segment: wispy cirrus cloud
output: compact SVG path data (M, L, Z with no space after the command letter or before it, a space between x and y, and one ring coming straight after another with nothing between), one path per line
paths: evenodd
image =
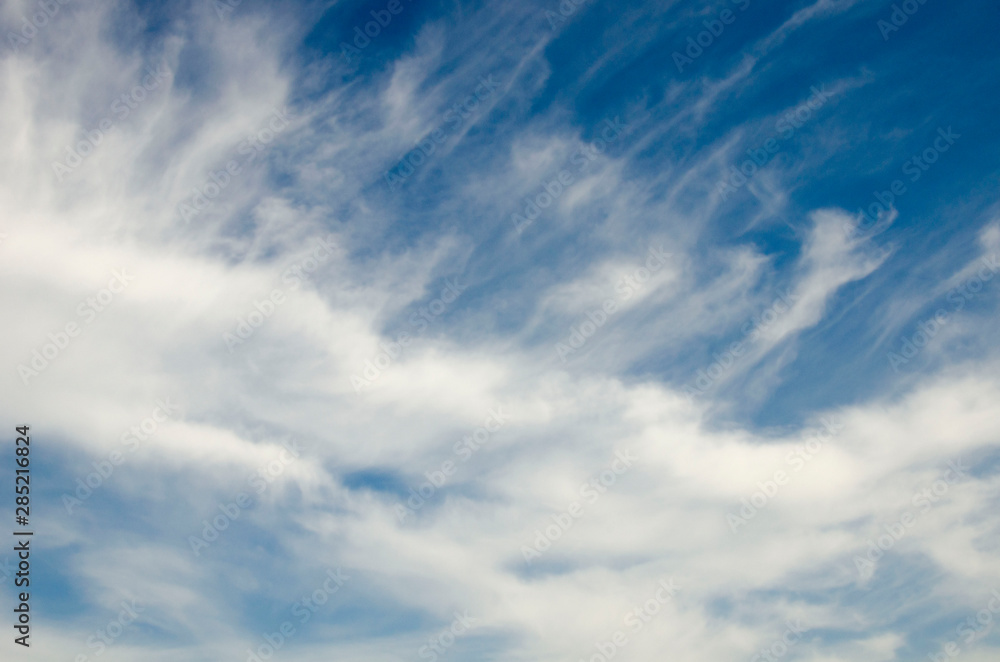
M344 59L339 45L387 5L241 4L221 20L210 5L61 5L44 30L0 59L0 133L9 152L0 165L2 304L17 318L4 329L3 419L31 424L47 453L38 471L53 490L36 494L46 531L36 542L47 561L36 604L62 605L37 617L37 658L253 659L271 648L300 659L601 658L612 644L637 661L663 655L725 661L773 650L794 623L794 655L823 659L914 660L950 641L955 623L980 609L998 575L995 528L997 357L991 332L998 295L985 284L901 374L882 359L893 339L969 279L998 246L990 132L976 104L954 105L940 89L985 95L989 81L915 73L910 57L926 47L902 34L887 47L862 2L751 6L680 77L669 56L718 6L582 4L553 30L544 7L527 4L420 6L404 2L355 60ZM904 162L952 123L970 136L892 205L891 222L870 233L845 232ZM748 185L725 201L715 194L720 175L806 100L812 85L825 85L833 100L800 125ZM969 470L860 578L853 560L956 460ZM839 431L735 536L726 516L810 443L814 430L834 417ZM908 29L955 48L973 25L926 5ZM102 309L26 383L17 370L75 321L89 297ZM145 438L71 510L61 500L121 448L137 424ZM100 121L152 73L164 72L142 101L104 130ZM143 607L112 642L101 640L124 602ZM3 27L14 32L35 5L11 2L2 10ZM596 326L568 361L555 349L588 321ZM135 277L106 303L100 293L117 269ZM141 425L168 396L178 409L148 432ZM68 172L52 170L84 140L94 148ZM425 158L392 187L385 176L417 151ZM433 493L401 518L397 507L430 482ZM962 655L973 661L996 653L986 635ZM197 214L180 213L211 185L219 189ZM539 212L519 233L510 219L532 203ZM713 385L687 398L702 369ZM677 580L669 600L658 597L665 580ZM842 42L865 34L847 54Z

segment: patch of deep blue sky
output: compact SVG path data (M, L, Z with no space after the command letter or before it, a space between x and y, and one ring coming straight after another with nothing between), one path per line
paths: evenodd
M908 190L895 204L901 215L893 227L873 240L876 245L895 249L893 255L876 275L839 292L825 321L802 336L796 361L783 373L784 381L753 417L760 423L782 422L812 409L867 397L885 388L894 377L880 350L872 356L870 344L879 334L868 326L874 312L902 292L933 286L975 253L973 239L991 202L996 177L997 54L990 28L972 12L959 12L944 3L929 3L886 41L875 23L891 13L890 3L867 3L843 14L807 25L762 58L749 82L724 95L695 130L668 133L629 168L639 178L668 163L682 168L699 156L698 152L739 126L747 129L742 145L755 148L774 134L773 121L763 119L808 97L810 86L849 77L870 78L865 86L839 94L798 131L777 157L785 167L807 166L789 185L791 197L788 211L748 230L748 218L758 213L758 202L744 190L722 208L700 240L701 251L750 240L775 259L777 273L767 286L782 286L807 230L804 214L818 207L841 206L853 211L873 202L872 192L886 190L894 179L903 179ZM670 57L701 25L660 35L648 45L625 53L587 84L579 80L616 32L615 19L643 9L635 3L611 12L607 4L596 3L565 26L545 52L553 73L544 90L522 117L506 118L514 130L544 114L567 108L585 139L593 137L594 127L639 93L654 99L677 80L719 79L731 71L747 49L808 3L754 4L683 73L677 72ZM477 217L461 229L485 240L470 267L489 275L479 283L480 292L518 291L519 296L531 296L523 287L542 271L557 277L580 270L608 246L589 238L585 224L563 232L538 230L539 242L521 241L516 251L504 251L502 267L488 257L495 247L491 224L502 235L509 232L502 210L496 219ZM718 346L665 348L633 367L635 372L656 375L681 383L727 339ZM901 172L905 160L932 144L939 127L953 127L962 139L915 183ZM416 196L431 201L425 221L433 232L435 215L447 203L448 166L444 164L440 189L430 177L418 193L399 192L400 208ZM504 129L492 127L488 142L471 135L452 158L458 168L470 152L504 147ZM625 243L669 226L669 219L638 219ZM664 120L694 98L694 92L663 113ZM927 256L946 250L953 259L929 261ZM708 190L691 190L692 208ZM714 264L706 259L701 276L707 279Z
M997 177L998 52L988 18L997 8L981 2L966 13L944 3L929 2L886 40L876 23L892 13L891 3L863 3L848 12L807 25L761 58L748 83L722 95L699 126L667 133L638 157L627 172L639 179L668 164L680 168L696 160L704 149L738 127L746 131L740 146L757 147L776 133L771 116L807 98L811 87L847 78L867 80L863 86L834 95L782 148L774 163L802 171L785 185L791 191L788 209L751 227L749 221L761 208L745 188L720 209L699 241L699 251L752 241L774 259L775 274L766 287L786 286L807 229L805 214L819 207L838 206L853 212L874 202L873 192L887 190L893 181L901 178L907 191L894 202L900 216L891 228L873 238L873 249L892 249L893 254L875 275L840 290L822 324L805 332L772 397L743 414L761 425L791 422L810 410L867 398L889 388L897 378L884 358L899 338L885 340L870 320L899 295L932 288L978 252L974 239L995 200ZM690 28L665 31L617 59L586 83L580 80L605 47L616 46L616 18L633 20L644 5L633 3L618 8L596 3L563 26L544 53L553 70L546 87L523 117L505 118L514 129L546 113L569 109L572 124L589 140L603 118L621 111L636 94L656 99L677 81L719 80L732 71L747 50L807 3L754 3L690 65L678 73L670 56L700 29L700 16ZM508 231L505 209L463 225L462 230L483 241L469 268L484 274L478 290L507 300L530 295L530 286L541 273L558 277L577 272L609 246L590 237L585 223L563 231L535 226L538 239L522 240L499 260L488 257ZM722 333L719 344L660 348L631 370L681 383L731 339ZM917 180L902 170L907 160L932 145L939 128L952 126L961 139ZM471 134L452 159L458 165L473 151L503 148L504 128L492 127L486 141ZM641 245L641 239L670 226L670 219L638 218L617 247ZM438 189L428 180L423 188L440 197L428 207L428 225L446 202L447 177ZM660 112L664 121L695 99L696 91ZM711 190L701 185L686 193L693 210ZM996 296L987 292L968 308L995 308ZM705 280L717 266L707 259L694 267ZM953 347L957 358L973 357L983 347ZM502 325L514 326L508 305ZM402 206L411 200L405 188L398 197ZM928 367L925 356L909 368Z
M751 242L773 258L775 271L762 288L787 286L808 227L807 212L833 205L853 212L874 202L872 194L903 178L908 191L895 202L900 218L872 241L894 252L874 276L842 288L822 324L801 335L796 355L769 397L741 415L759 424L791 423L806 411L869 397L887 388L897 377L883 357L892 347L870 323L876 313L902 292L931 288L975 253L974 238L993 199L997 178L998 51L994 31L997 7L978 1L959 10L945 2L930 0L885 40L876 22L891 15L892 2L862 3L845 12L808 23L761 57L749 79L723 93L700 122L683 122L660 134L628 166L624 176L638 182L665 168L689 168L715 143L736 129L742 130L741 149L757 147L776 134L772 115L808 98L811 87L847 78L865 79L865 84L835 96L787 140L767 168L797 170L795 177L782 183L789 193L788 206L775 216L758 218L764 206L745 188L728 198L697 239L693 266L698 282L709 280L720 266L708 256L717 248ZM349 82L384 86L386 67L413 48L418 31L430 22L443 22L448 36L441 71L430 75L426 88L448 75L463 57L482 60L481 75L494 73L507 85L513 76L513 63L532 42L552 37L537 62L526 64L514 86L548 78L527 104L512 95L470 118L471 128L446 156L436 155L400 188L389 191L380 170L363 192L367 203L380 205L392 220L354 249L360 257L388 246L399 250L442 232L460 232L477 247L468 261L455 265L473 285L443 318L442 331L466 335L464 317L501 336L519 329L544 283L574 277L607 252L642 252L650 236L675 233L677 220L639 213L616 238L596 237L588 230L604 211L600 203L567 227L540 219L519 238L508 219L523 204L518 199L485 208L462 197L462 186L504 165L513 140L527 129L578 132L586 140L596 139L602 120L642 106L653 111L634 137L647 136L690 107L701 91L699 83L718 81L732 72L752 47L811 2L750 2L676 3L665 11L661 3L591 1L553 29L544 11L558 11L558 3L454 3L401 1L402 8L347 68L330 68L327 89ZM279 10L300 21L301 47L289 64L294 70L342 61L342 48L388 3L380 2L284 3ZM735 335L722 329L714 341L661 347L628 368L630 373L683 384ZM904 162L933 142L938 127L952 127L963 138L915 183L900 173ZM737 19L679 73L672 56L724 9L732 10ZM473 52L461 38L500 14L518 27L521 41L490 43L488 35ZM695 212L718 183L710 176L681 193L678 204ZM307 104L327 90L305 75L292 94L298 103ZM146 1L140 5L155 26L168 26L170 10ZM183 57L179 80L210 76ZM679 81L693 86L671 103L656 103ZM275 154L275 183L296 190ZM334 209L353 210L357 201L327 200ZM244 0L233 12L262 11L252 0ZM618 53L594 73L591 67L610 49ZM992 307L996 300L986 293L975 305ZM609 150L614 156L628 147L620 143ZM972 355L982 347L958 348ZM466 91L456 83L456 99Z

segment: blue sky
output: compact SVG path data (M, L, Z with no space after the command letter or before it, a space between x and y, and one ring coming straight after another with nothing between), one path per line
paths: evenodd
M7 642L13 659L62 660L650 660L670 656L716 662L774 659L821 661L995 660L1000 646L992 625L1000 614L997 501L1000 245L997 8L987 3L721 0L713 2L207 2L42 3L12 0L0 6L0 130L7 156L0 164L0 267L5 311L1 420L32 426L35 518L32 651ZM4 605L14 601L13 577L1 565Z

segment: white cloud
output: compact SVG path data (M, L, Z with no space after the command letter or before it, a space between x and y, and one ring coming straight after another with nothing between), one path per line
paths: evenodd
M184 404L74 517L48 514L40 549L63 560L80 609L38 628L39 660L69 659L120 599L139 597L150 606L141 626L108 649L105 659L221 659L260 643L315 578L334 566L354 576L327 613L288 645L302 659L409 659L456 612L468 609L482 623L458 648L547 661L593 655L598 644L629 628L625 615L675 577L679 594L645 627L629 634L631 659L674 657L720 661L753 654L801 618L808 633L796 650L810 660L893 660L912 635L904 609L948 599L956 609L981 609L981 587L1000 584L995 519L988 505L997 481L986 461L998 450L996 354L915 378L899 393L808 413L810 425L835 414L844 425L799 472L788 458L809 439L809 430L751 428L712 417L729 393L692 405L650 365L663 354L681 360L737 331L786 289L791 302L728 378L779 384L805 332L829 321L838 296L877 271L888 256L869 239L851 239L842 230L851 217L834 207L811 212L794 240L799 253L781 272L775 258L748 238L713 244L715 201L689 202L713 175L704 163L635 174L640 152L672 130L694 133L728 87L739 85L752 66L673 111L670 95L649 110L665 124L641 129L599 159L553 211L514 248L507 216L584 142L561 108L498 137L496 154L447 161L398 211L381 176L475 79L494 69L509 72L503 96L454 136L442 163L478 137L472 126L494 108L528 104L550 74L543 49L524 36L453 70L456 56L497 24L484 20L466 35L441 22L420 31L415 49L366 81L337 84L314 100L295 97L298 72L289 64L290 20L274 23L252 12L172 27L154 55L110 46L100 38L116 10L75 7L22 55L4 55L1 133L9 157L0 165L0 306L17 314L4 326L0 388L7 418L29 421L69 491L93 460L121 447L121 434L147 416L158 398L175 397ZM862 601L849 606L835 596L873 584L858 576L853 559L956 459L979 463L887 553L885 562L934 564L936 592L890 608ZM364 469L416 487L499 405L512 419L412 516L401 524L393 509L400 496L387 489L346 487L344 475ZM551 347L577 317L613 295L620 278L644 265L648 248L661 246L672 256L602 332L584 361L562 366ZM166 61L172 72L144 102L60 185L50 164L149 63ZM208 212L186 225L176 208L276 110L291 107L293 120ZM197 558L187 543L220 504L249 489L247 475L276 458L286 437L302 440L304 450L222 540ZM349 379L455 276L469 287L371 385L357 394ZM778 470L790 475L773 499L734 533L726 520ZM82 330L25 386L16 369L74 321ZM523 548L577 500L583 513L538 559L527 563ZM222 334L234 331L258 303L279 289L284 297L253 333L230 353ZM602 476L619 450L639 458L591 503L579 487ZM117 269L135 279L91 318L77 311L88 297L97 297ZM284 276L323 240L333 248L296 288ZM498 274L515 263L530 273L493 299ZM403 239L389 230L432 216L435 226ZM782 30L830 12L825 1L799 13ZM982 251L997 251L995 224L980 233ZM788 197L779 172L768 182L784 210ZM553 252L556 238L567 261L532 265ZM246 603L270 605L273 627ZM825 628L851 635L834 642L814 634Z

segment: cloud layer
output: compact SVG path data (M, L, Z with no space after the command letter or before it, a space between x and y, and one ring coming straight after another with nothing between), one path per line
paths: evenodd
M893 19L894 6L848 2L580 3L391 3L6 3L0 14L5 37L0 69L0 132L8 154L0 163L0 298L6 311L0 383L6 427L31 424L37 478L33 650L37 660L438 660L689 659L916 660L955 649L969 662L996 658L1000 579L996 502L1000 388L995 327L1000 233L992 107L996 50L978 22L927 2L886 40L877 22ZM3 566L5 604L16 596L11 570Z

